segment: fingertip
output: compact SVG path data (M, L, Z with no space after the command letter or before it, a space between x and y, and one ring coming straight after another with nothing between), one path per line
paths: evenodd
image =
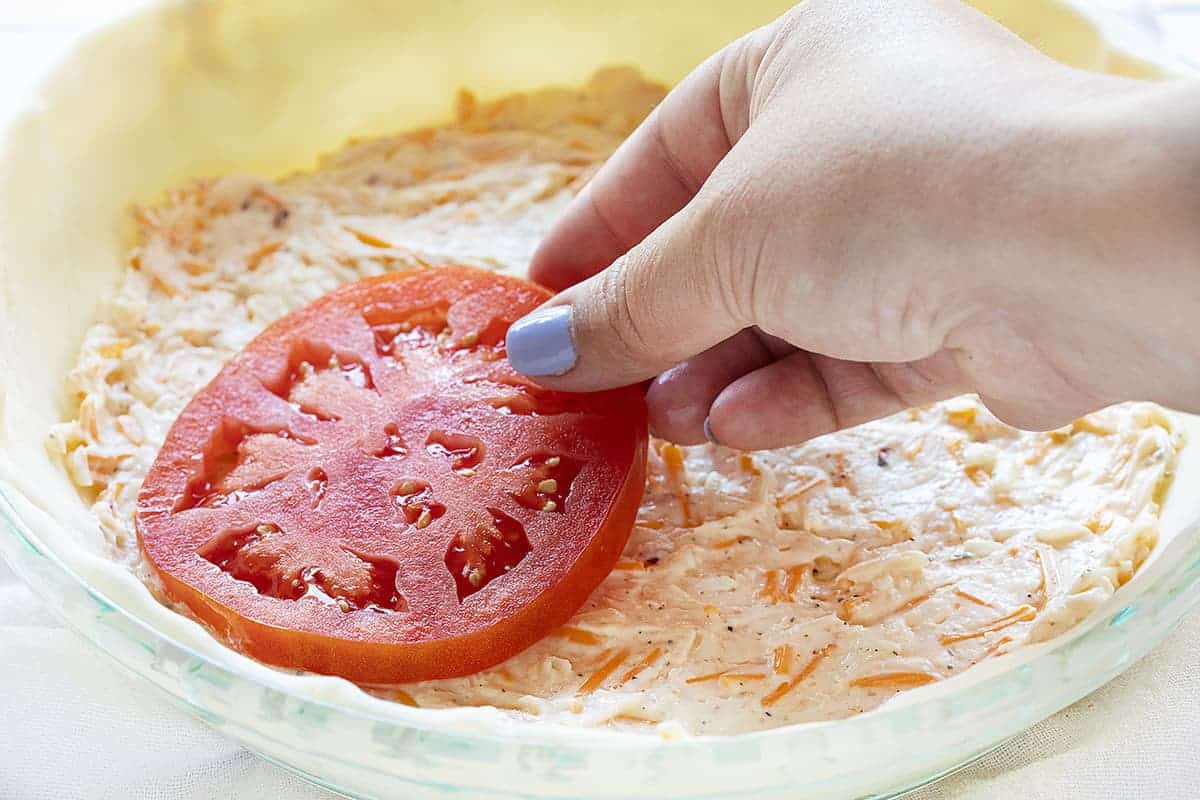
M749 373L730 384L714 400L708 416L709 430L715 439L725 446L743 450L765 450L797 444L837 428L837 421L831 414L825 388L807 353L799 352Z
M711 398L693 396L687 389L686 364L671 368L650 383L646 396L649 424L656 436L681 445L701 444L704 440L702 427Z
M699 444L712 439L706 427L711 404L727 386L742 376L770 362L772 353L753 330L743 330L684 362L665 371L655 379L647 393L647 403L652 424L662 437L679 444Z
M1043 432L1057 429L1069 425L1076 420L1095 410L1103 404L1094 407L1073 404L1065 406L1049 403L1034 406L1026 402L1008 400L982 394L980 399L989 412L1002 422L1019 430Z

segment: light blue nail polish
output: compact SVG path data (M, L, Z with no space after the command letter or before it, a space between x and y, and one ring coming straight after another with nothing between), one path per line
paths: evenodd
M571 334L571 306L555 306L536 310L514 323L507 332L506 345L509 360L517 371L530 376L555 376L564 374L575 366L577 356Z
M706 440L711 444L720 446L720 444L716 439L712 431L711 425L709 417L706 417L703 423L703 433Z

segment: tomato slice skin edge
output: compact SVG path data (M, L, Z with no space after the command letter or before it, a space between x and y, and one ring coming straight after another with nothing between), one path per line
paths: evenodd
M620 452L618 464L578 475L604 475L620 483L582 487L583 497L612 497L605 508L558 509L560 517L535 508L531 537L551 535L551 548L560 532L571 542L585 543L563 571L566 555L553 551L540 562L556 572L553 580L534 571L536 557L496 581L516 581L516 595L496 588L487 600L459 599L461 613L473 612L475 621L460 632L444 620L426 635L393 640L382 637L373 612L365 611L365 626L322 627L321 619L350 620L307 599L302 603L238 588L239 595L224 594L231 578L193 552L170 552L170 518L180 506L179 490L184 465L198 463L199 453L171 451L173 443L194 447L205 420L222 419L221 393L243 379L255 347L263 343L276 350L310 326L327 322L319 316L338 298L351 297L362 312L364 298L399 287L429 293L442 284L467 287L449 307L450 321L487 319L486 312L499 314L479 330L500 349L507 324L551 295L534 284L472 268L451 266L425 268L366 279L340 288L269 326L228 364L181 412L144 484L135 521L141 550L169 599L186 606L190 613L240 652L275 666L340 676L361 684L388 685L471 674L503 661L536 642L572 616L611 571L631 534L644 488L648 431L644 401L636 386L611 392L601 401L581 394L583 420L592 419L591 428L617 427L616 439L595 452ZM569 413L566 422L545 421L533 430L558 431L574 442ZM378 368L370 356L356 381L369 383ZM545 403L572 402L573 396L547 392ZM457 329L447 328L452 349L465 339ZM488 356L495 369L512 371L506 360ZM585 448L600 434L593 430L579 440ZM412 516L403 535L413 535ZM478 614L493 614L481 624ZM442 531L453 530L448 517ZM470 354L460 361L473 365ZM276 443L284 452L292 445ZM511 295L522 299L504 304ZM359 369L352 362L345 372Z

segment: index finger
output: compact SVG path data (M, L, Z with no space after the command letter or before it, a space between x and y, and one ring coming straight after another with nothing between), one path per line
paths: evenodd
M685 206L731 148L722 106L721 78L725 51L720 52L687 76L626 140L566 210L534 254L529 271L530 279L556 290L564 289L602 270Z

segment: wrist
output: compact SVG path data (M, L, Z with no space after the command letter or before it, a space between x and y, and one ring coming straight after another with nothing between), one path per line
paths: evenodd
M1068 397L1073 414L1122 400L1151 400L1186 411L1200 412L1200 347L1196 346L1195 321L1200 319L1200 83L1133 81L1073 72L1038 96L1036 108L1025 108L1009 154L987 263L995 268L978 270L979 312L960 333L963 341L986 344L987 350L976 348L976 361L1002 363L1016 351L1044 364L1030 397Z
M1126 94L1114 96L1105 138L1101 141L1110 156L1101 174L1115 186L1106 204L1106 215L1097 222L1097 232L1106 227L1113 256L1102 260L1101 272L1110 287L1110 301L1097 306L1108 311L1130 341L1130 357L1139 359L1122 370L1130 382L1124 399L1149 399L1184 410L1200 412L1200 348L1197 344L1196 323L1200 318L1200 81L1140 82Z
M1096 355L1087 365L1093 373L1080 379L1106 401L1147 399L1186 410L1200 411L1200 349L1195 344L1195 323L1200 313L1200 81L1152 82L1089 76L1080 80L1079 104L1062 108L1066 173L1053 215L1062 233L1043 274L1054 284L1051 295L1059 300L1054 312L1079 326L1072 336L1059 332L1077 348L1091 348Z

